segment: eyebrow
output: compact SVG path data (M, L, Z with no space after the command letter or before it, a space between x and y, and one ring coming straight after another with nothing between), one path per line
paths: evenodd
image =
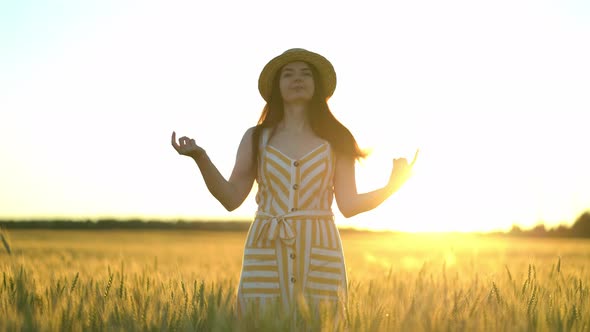
M295 71L295 69L291 68L285 68L282 70L283 72L288 71ZM307 67L305 67L300 70L302 71L310 71L311 73L311 69Z

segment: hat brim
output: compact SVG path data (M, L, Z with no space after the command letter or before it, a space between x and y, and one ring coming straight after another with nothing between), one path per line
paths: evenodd
M302 61L314 66L321 77L322 86L327 98L332 96L335 90L336 84L336 74L333 66L327 59L319 54L298 48L299 49L290 49L269 61L265 66L260 74L258 84L259 91L264 100L268 102L272 92L273 81L278 71L287 64L298 61Z

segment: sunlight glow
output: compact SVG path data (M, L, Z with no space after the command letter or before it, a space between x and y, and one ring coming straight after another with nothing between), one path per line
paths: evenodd
M255 85L262 66L272 57L288 48L302 47L322 53L332 61L338 74L338 87L329 104L337 118L349 128L363 147L374 151L358 168L358 191L369 191L382 187L388 179L393 157L410 157L420 148L415 174L405 187L376 209L347 220L337 213L337 222L344 227L399 230L415 232L507 230L514 224L529 228L542 221L548 225L570 224L590 206L590 180L586 115L590 107L590 44L579 41L590 40L589 7L578 0L565 2L517 0L482 3L460 0L393 3L368 2L361 5L330 1L319 4L309 1L287 8L267 1L233 2L229 12L227 2L100 2L83 4L67 0L36 7L26 3L0 4L0 113L0 218L61 217L84 218L116 217L210 219L251 219L255 210L254 192L239 209L229 213L209 194L193 162L179 157L168 144L171 131L196 138L226 177L231 173L237 148L245 129L255 124L264 105ZM285 21L285 12L312 22L321 20L329 29L320 33L314 24L303 25Z

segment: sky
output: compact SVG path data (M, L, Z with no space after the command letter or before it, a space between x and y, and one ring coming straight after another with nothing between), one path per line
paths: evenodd
M171 131L196 139L226 178L231 172L240 140L246 129L256 124L264 103L257 90L258 73L269 60L289 48L300 47L322 54L334 64L338 79L336 91L328 103L334 115L352 131L361 147L372 150L370 157L357 165L357 184L360 192L375 190L386 183L394 156L410 158L421 148L414 175L402 189L377 208L351 218L341 217L334 203L336 222L342 227L420 232L509 230L514 224L527 229L541 222L550 227L569 225L590 207L590 159L587 117L590 113L590 2L581 0L417 1L141 1L5 0L0 3L0 219L70 218L74 219L129 218L173 220L210 220L251 219L256 209L253 191L241 207L229 213L210 195L193 161L177 154L170 145Z

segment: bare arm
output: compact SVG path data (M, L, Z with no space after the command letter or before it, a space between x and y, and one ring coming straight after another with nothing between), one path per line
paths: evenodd
M355 160L351 157L339 156L336 161L335 182L334 184L336 201L340 211L347 218L374 209L382 203L395 192L399 190L411 175L412 168L417 156L417 152L411 164L408 165L406 158L393 159L393 168L388 183L382 188L366 193L357 193L355 170Z
M179 154L191 157L196 163L199 169L207 187L210 192L228 211L234 210L242 204L252 188L256 173L256 167L252 161L252 136L253 128L249 128L245 133L238 148L235 164L229 180L226 180L201 147L197 146L194 140L184 137L177 144L174 132L172 135L172 145Z

